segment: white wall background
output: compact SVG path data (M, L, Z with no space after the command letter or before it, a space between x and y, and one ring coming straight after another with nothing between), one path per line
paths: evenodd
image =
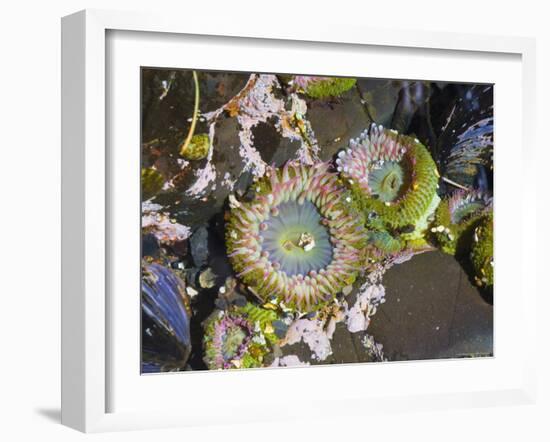
M0 251L0 294L2 313L0 324L0 439L7 441L36 440L77 441L87 437L59 425L60 307L60 17L86 7L134 10L157 10L180 15L182 22L208 19L208 14L221 15L234 22L236 28L245 28L250 20L291 20L299 26L303 19L329 28L331 23L353 23L367 26L533 36L537 37L539 101L537 105L540 160L539 174L531 182L540 192L548 186L547 175L542 168L549 160L547 151L550 147L544 130L550 117L548 110L550 71L550 34L544 2L527 0L512 3L464 0L451 2L421 0L363 1L340 0L322 5L320 1L300 2L285 0L270 2L235 0L201 2L124 0L57 0L53 1L15 0L3 3L0 13L0 159L1 230ZM550 431L546 422L550 414L550 396L547 311L550 304L545 297L550 296L539 280L540 300L539 308L540 398L538 405L532 406L371 416L361 421L339 419L329 422L285 422L276 427L259 425L170 430L94 435L93 440L142 441L163 438L178 440L340 440L366 440L371 438L437 440L550 440ZM540 249L549 250L544 223L540 222ZM549 259L541 254L532 264L538 265L542 276Z

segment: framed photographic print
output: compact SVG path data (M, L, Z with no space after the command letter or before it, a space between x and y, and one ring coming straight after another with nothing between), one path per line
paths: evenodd
M217 24L183 26L171 18L87 10L63 19L63 422L84 432L291 418L401 410L530 402L533 394L533 361L517 354L532 351L524 336L534 332L533 271L523 263L530 248L528 220L534 218L534 194L515 184L517 174L527 174L533 158L529 116L534 98L533 42L527 39L338 28L329 35L318 29L249 29L236 35L233 28ZM252 399L260 405L242 414L238 410ZM519 241L506 241L512 230ZM288 393L302 392L289 402ZM523 338L513 331L521 324Z

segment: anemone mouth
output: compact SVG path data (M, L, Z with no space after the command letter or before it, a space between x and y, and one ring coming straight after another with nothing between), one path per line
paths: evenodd
M290 276L301 274L305 275L313 271L319 271L329 265L332 260L332 246L330 240L330 233L322 223L322 217L314 204L310 201L305 201L301 204L293 201L280 204L277 208L277 216L273 216L265 222L265 230L260 233L262 240L262 253L267 253L273 263L279 263L281 271Z
M237 275L256 293L265 301L274 298L300 310L311 310L331 299L344 287L352 283L361 267L364 243L366 235L362 225L354 215L345 200L347 193L335 174L330 172L328 163L318 163L312 166L303 166L289 161L282 169L269 168L264 177L257 182L255 199L249 203L240 203L231 210L226 230L228 255Z
M406 161L387 161L380 160L374 162L368 175L367 184L369 190L372 196L379 199L384 202L395 202L405 195L409 186L408 180L409 176Z
M400 227L416 223L425 217L436 194L438 179L437 168L426 148L416 139L385 129L381 126L372 125L369 131L365 131L356 139L351 140L348 148L340 151L336 160L338 171L350 186L363 209L369 213L374 213L392 228Z

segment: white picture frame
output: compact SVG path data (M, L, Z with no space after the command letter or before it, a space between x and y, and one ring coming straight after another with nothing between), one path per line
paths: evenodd
M122 411L109 411L108 398L112 386L109 381L110 349L107 331L111 314L107 295L108 277L109 210L108 164L106 122L108 117L107 50L106 37L109 32L149 32L198 38L212 36L244 39L269 39L270 44L287 47L295 42L309 42L313 44L364 45L382 48L423 49L434 51L465 51L478 54L511 54L521 58L521 121L521 146L522 174L529 174L535 160L533 117L535 106L535 44L533 39L409 31L393 32L364 27L295 27L262 23L241 29L214 20L182 23L179 18L166 15L87 10L63 18L62 25L62 364L62 424L87 432L209 424L214 414L205 415L206 405L198 405L192 413L189 409ZM517 241L523 245L517 251L521 260L521 313L518 317L525 335L521 364L510 381L500 387L451 393L435 389L425 394L390 394L376 396L376 409L388 411L532 403L536 394L534 343L536 304L535 270L526 265L526 257L534 253L535 241ZM300 407L307 403L313 416L334 413L368 413L374 410L373 402L360 391L355 395L339 399L337 411L327 409L325 400L314 397L296 401L296 406L250 413L241 417L233 413L217 416L219 422L272 420L296 417ZM536 194L520 188L524 220L535 219ZM223 391L225 379L209 377L212 388ZM410 362L407 370L425 370L425 363ZM269 373L254 372L254 382L264 382ZM232 382L253 374L240 372L232 374ZM523 221L520 231L523 239L531 235ZM247 399L234 397L236 408ZM391 365L383 365L375 370L393 370ZM286 379L293 375L287 370L282 370ZM321 370L343 370L337 367L328 367ZM362 368L358 366L353 369L356 376Z

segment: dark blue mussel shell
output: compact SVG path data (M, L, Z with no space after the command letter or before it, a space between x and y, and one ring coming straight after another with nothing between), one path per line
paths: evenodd
M493 161L494 124L493 115L493 85L488 85L451 85L446 87L458 89L457 97L448 104L448 108L439 115L440 132L437 143L435 158L439 166L442 175L466 187L486 191L492 191L493 171L492 167ZM437 118L433 117L434 126L438 126L435 122Z
M155 263L142 263L142 296L141 300L142 320L142 352L141 373L149 373L184 370L191 351L190 322L190 314L184 282L169 269Z

